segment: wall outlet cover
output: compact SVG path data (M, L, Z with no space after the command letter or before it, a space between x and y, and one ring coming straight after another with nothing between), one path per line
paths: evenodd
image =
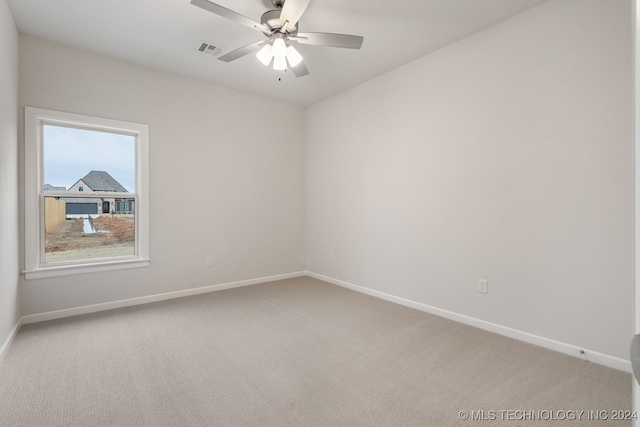
M478 279L478 292L481 293L487 294L488 292L488 280L484 279Z

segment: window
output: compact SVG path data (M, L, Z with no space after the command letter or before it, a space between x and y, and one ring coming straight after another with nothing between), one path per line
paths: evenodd
M128 212L132 212L133 210L133 200L118 200L120 201L116 201L116 212L122 212L120 213Z
M148 126L139 124L26 107L25 112L25 279L34 279L89 272L149 266L148 224Z

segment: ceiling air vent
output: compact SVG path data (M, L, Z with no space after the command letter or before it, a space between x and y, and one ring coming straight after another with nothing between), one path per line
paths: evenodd
M198 49L199 51L209 55L218 56L222 52L223 48L219 46L214 45L204 41L202 41L200 46Z

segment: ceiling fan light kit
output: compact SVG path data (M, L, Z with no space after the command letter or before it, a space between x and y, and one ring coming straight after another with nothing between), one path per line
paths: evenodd
M265 44L257 53L256 56L266 67L273 61L273 70L286 70L286 64L288 63L291 67L295 67L302 62L303 58L297 50L291 45L287 45L283 38L284 37L276 37L273 42Z
M272 52L275 58L276 57L281 58L286 56L286 44L283 37L279 34L277 35L276 35L272 43Z
M261 32L269 40L255 42L222 55L218 59L225 62L230 62L253 52L257 51L256 56L260 62L267 66L273 62L273 70L286 71L288 66L298 78L309 73L302 56L291 43L295 43L342 48L359 49L363 41L363 37L343 34L325 33L298 33L298 22L310 3L310 0L271 0L276 10L268 11L262 15L260 24L238 13L207 0L191 0L191 4L235 22Z
M274 70L281 71L286 71L287 66L286 59L287 58L281 57L275 57L274 55L273 68Z
M291 45L287 46L286 55L287 60L290 64L293 67L297 66L303 59L303 58L299 52Z
M267 43L260 49L256 55L259 60L266 66L268 66L273 58L272 47L270 43Z

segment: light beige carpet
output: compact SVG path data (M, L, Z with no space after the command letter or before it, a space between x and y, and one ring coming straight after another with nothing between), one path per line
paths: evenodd
M563 426L629 426L632 422L612 420L611 410L631 410L631 375L617 371L308 278L303 277L95 314L23 326L0 364L0 426L431 426L542 425ZM608 420L588 420L597 416Z

